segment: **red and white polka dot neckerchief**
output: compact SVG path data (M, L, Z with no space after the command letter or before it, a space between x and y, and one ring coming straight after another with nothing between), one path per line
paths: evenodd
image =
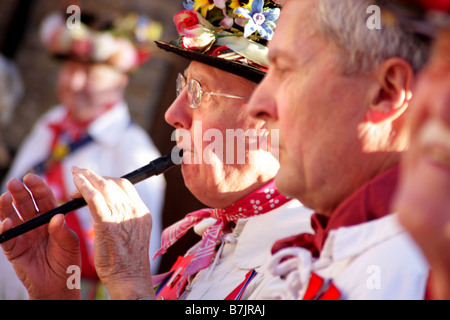
M272 181L230 206L224 209L213 209L209 208L196 211L185 216L185 218L165 229L162 234L161 244L161 249L155 254L154 258L165 253L167 249L177 241L192 227L204 219L211 217L218 220L204 232L201 242L194 254L193 258L187 267L184 274L186 277L194 274L203 269L208 267L214 254L215 248L220 236L227 222L235 222L239 219L246 218L266 213L284 204L290 200L278 192L273 181Z

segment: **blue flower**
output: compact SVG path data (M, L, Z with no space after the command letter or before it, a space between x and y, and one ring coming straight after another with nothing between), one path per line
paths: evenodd
M185 4L184 2L183 5L186 10L190 10L193 9L194 1L195 0L186 0Z
M257 31L261 37L265 39L270 41L272 39L276 25L276 21L277 21L280 15L280 9L278 8L273 9L267 8L264 9L264 0L254 0L252 4L251 11L245 8L240 7L235 10L235 13L240 15L247 19L248 19L244 29L244 37L248 37Z

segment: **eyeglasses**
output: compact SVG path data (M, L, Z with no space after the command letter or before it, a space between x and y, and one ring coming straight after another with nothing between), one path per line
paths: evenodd
M194 109L198 108L201 102L202 95L209 95L225 97L227 98L242 99L248 100L250 97L245 97L233 95L218 93L211 92L207 92L202 89L201 84L197 80L193 79L187 80L183 75L179 73L177 79L176 87L177 97L180 95L186 86L187 83L188 87L188 97L189 107Z

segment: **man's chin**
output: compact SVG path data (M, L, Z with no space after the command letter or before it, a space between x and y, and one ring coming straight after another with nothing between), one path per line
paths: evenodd
M281 168L280 167L274 181L278 191L284 195L293 198L295 198L295 186L293 176L291 173L289 176L289 172L287 172Z

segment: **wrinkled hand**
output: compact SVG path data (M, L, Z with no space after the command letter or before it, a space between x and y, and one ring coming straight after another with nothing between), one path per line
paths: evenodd
M30 299L80 299L80 290L67 288L67 281L68 277L67 268L71 265L81 266L81 258L78 238L75 233L66 226L63 215L59 214L52 218L50 223L3 243L2 247L7 257L12 264L19 278L28 290ZM37 175L31 174L24 177L24 184L15 178L7 183L8 192L0 196L0 218L3 222L0 228L0 232L2 233L24 222L33 218L38 214L33 199L33 197L39 212L44 213L56 207L56 201L51 190ZM19 212L22 220L17 214L14 208L13 203ZM29 193L26 187L31 191Z
M103 178L89 170L74 167L72 171L74 175L74 182L79 192L86 201L94 220L94 230L95 234L94 247L94 261L97 274L108 290L112 299L133 299L144 298L155 299L151 278L149 251L149 243L152 225L152 220L149 210L142 201L133 185L126 179ZM76 197L76 193L71 196Z

